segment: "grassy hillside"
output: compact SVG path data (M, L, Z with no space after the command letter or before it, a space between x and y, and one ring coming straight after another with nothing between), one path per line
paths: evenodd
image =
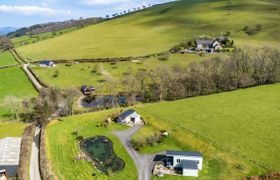
M197 150L201 150L208 155L212 150L209 148L202 148L200 141L194 141L183 133L191 134L195 137L203 140L203 141L213 145L224 152L235 155L245 161L250 160L254 161L263 166L271 170L276 171L280 171L280 144L278 143L280 134L278 128L280 125L280 96L279 92L280 88L280 84L271 85L224 93L201 97L192 98L173 102L164 102L156 104L145 105L136 109L145 119L149 126L159 129L167 129L178 141L180 145L186 145L191 144ZM166 146L160 146L158 147L143 149L144 152L160 151ZM145 130L136 136L145 136ZM217 152L214 156L219 157Z
M48 39L56 37L70 32L75 30L80 29L75 27L73 28L69 28L52 32L40 33L41 34L31 35L27 36L27 35L19 37L12 38L11 40L15 47L17 47L25 45L31 44Z
M34 60L38 60L46 58L53 59L64 59L85 58L108 57L131 56L142 55L164 51L168 50L175 44L179 42L185 38L189 39L201 34L218 35L227 31L231 31L231 36L235 41L237 45L241 45L245 43L279 45L280 37L278 36L280 27L279 20L280 22L280 2L277 0L252 0L248 1L238 0L234 0L230 13L228 15L227 6L227 1L221 0L183 0L179 1L157 6L129 15L108 21L79 30L54 38L18 48L18 49L25 57ZM261 25L261 30L256 34L252 36L245 33L243 30L247 25L249 29L254 29L258 23Z
M14 58L10 52L6 51L7 52L0 53L0 66L4 66L13 64L17 64L17 62Z

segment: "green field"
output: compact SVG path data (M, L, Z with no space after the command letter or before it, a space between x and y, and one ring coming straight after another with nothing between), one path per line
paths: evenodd
M4 69L0 70L0 75L1 73L0 80L0 120L5 118L6 112L6 108L4 105L4 100L6 96L14 96L20 98L27 98L36 95L37 93L34 88L30 81L29 81L24 73L20 68L14 67L12 68Z
M87 27L83 29L71 32L67 34L30 45L19 47L18 50L24 57L34 60L49 59L66 59L85 58L108 57L135 56L161 52L168 50L173 46L184 39L190 39L202 34L206 34L212 36L217 36L227 31L231 31L231 36L234 40L236 45L250 44L259 45L265 44L274 45L279 47L280 37L278 36L280 27L280 16L279 12L280 4L279 0L252 0L248 1L240 0L233 0L232 9L228 14L227 7L227 1L221 0L206 1L202 0L183 0L157 6L135 13ZM256 34L252 36L247 34L242 30L247 26L251 29L258 24L261 24L261 30Z
M0 123L0 139L7 137L20 137L22 135L23 131L26 126L26 124L25 123L17 122L13 122L11 123Z
M17 64L17 62L9 51L5 51L7 52L0 53L0 66L4 66L13 64Z
M191 55L187 54L183 55L179 54L174 54L176 55L171 55L169 59L165 61L158 60L158 58L152 58L144 60L139 61L135 61L119 62L115 64L107 63L86 63L74 64L70 67L65 64L59 64L54 68L46 68L34 67L33 69L36 74L41 80L50 85L62 88L73 87L78 87L78 88L82 85L92 85L96 86L105 80L107 75L118 80L122 80L123 74L127 72L137 73L138 71L143 70L155 69L159 65L178 66L182 67L187 65L192 62L198 62L212 58L218 55L208 55L201 57L198 55ZM92 70L97 66L98 72L93 74ZM59 74L56 78L54 76L57 71ZM226 56L226 54L223 55Z
M19 37L12 38L11 40L15 47L18 47L26 45L31 44L48 39L56 37L70 32L75 30L80 29L75 27L76 28L70 28L56 31L52 32L47 32L39 34L33 35L31 35L27 36L27 35Z
M192 98L173 102L164 102L156 104L144 105L135 109L143 116L148 124L148 126L136 135L136 139L142 137L146 134L152 134L155 129L164 129L168 130L173 138L177 140L180 149L185 145L191 144L195 150L199 150L208 155L219 157L219 153L211 153L212 149L203 147L196 139L200 139L207 143L212 145L227 154L239 157L239 163L244 162L254 161L272 171L280 171L280 144L278 143L280 134L278 128L280 125L280 96L279 92L280 88L280 84L276 84L224 93L201 97ZM153 148L148 147L142 150L144 152L152 152L164 150L168 144L163 144ZM190 135L194 137L193 141Z
M111 130L120 130L125 128L123 127L114 125L109 128L99 127L96 126L98 123L112 113L112 109L111 111L105 111L92 114L86 114L67 118L63 118L62 121L57 121L49 125L47 129L47 141L48 153L52 167L54 171L57 178L60 179L70 180L73 179L95 179L99 180L110 179L128 179L130 180L137 179L137 172L133 162L128 155L118 139L118 138L111 134ZM74 158L79 152L78 142L72 134L73 132L78 130L83 137L90 137L100 135L108 137L113 143L113 147L116 155L124 160L126 164L123 170L111 176L107 176L101 173L96 169L89 163L85 161L74 161ZM96 177L91 175L96 172Z

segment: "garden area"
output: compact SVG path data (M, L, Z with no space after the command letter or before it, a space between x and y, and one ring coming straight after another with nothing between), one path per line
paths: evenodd
M100 126L100 122L104 120L108 115L112 114L115 110L108 110L99 112L80 115L64 118L50 123L47 128L46 134L46 138L48 153L49 160L55 175L59 179L73 179L74 176L77 179L137 179L137 172L133 161L127 153L118 138L112 134L112 130L122 130L126 129L126 127L115 124L105 127ZM110 173L110 177L105 173L103 173L97 169L90 163L84 160L75 160L80 153L80 149L78 144L80 139L78 138L75 132L78 132L79 136L86 140L88 138L102 135L109 139L112 143L115 154L124 161L125 165L124 169L114 173Z

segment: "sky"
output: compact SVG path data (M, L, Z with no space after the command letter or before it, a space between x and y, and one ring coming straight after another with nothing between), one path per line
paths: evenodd
M108 15L141 6L145 5L145 6L167 2L172 0L0 0L0 27L24 27L40 23L53 22L74 19L90 17L105 17L108 13Z

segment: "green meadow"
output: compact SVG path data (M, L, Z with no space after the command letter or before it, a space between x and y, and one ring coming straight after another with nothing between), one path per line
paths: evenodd
M24 73L21 69L17 67L12 67L14 68L1 69L0 72L1 76L0 77L0 120L6 119L7 110L6 112L7 107L4 106L4 100L6 96L14 96L20 98L26 98L31 97L36 95L37 93L33 86Z
M0 51L0 66L4 66L8 65L17 64L17 62L14 58L12 54L8 51L6 51L2 53Z
M112 134L112 130L124 130L125 127L117 125L110 126L109 128L97 127L97 124L114 111L113 110L106 111L89 114L80 115L66 118L63 118L48 125L47 132L47 139L48 156L53 170L57 179L65 180L76 179L95 179L99 180L110 179L137 179L137 171L132 160L124 148L121 144L117 137ZM115 152L118 157L122 158L125 162L125 168L121 171L111 176L107 176L101 173L96 169L90 163L83 160L79 161L74 160L75 156L79 154L80 150L76 138L72 133L78 131L80 135L85 138L100 135L108 137L113 143L113 147Z
M211 58L218 56L216 55L206 55L202 57L198 55L190 54L174 54L176 55L171 55L169 59L164 61L159 60L157 57L151 58L144 60L140 60L112 63L85 63L75 64L68 66L65 64L59 64L54 68L47 68L33 67L33 69L36 74L43 81L49 85L54 86L61 88L74 87L78 87L78 88L82 85L92 85L96 86L104 82L108 76L120 81L125 73L129 72L136 73L139 71L144 70L155 69L158 65L177 66L183 67L188 65L192 62L199 62L203 60L207 60ZM54 76L57 72L59 76ZM228 56L225 53L224 56ZM97 69L97 72L93 71Z
M172 102L164 102L139 106L135 109L144 117L147 126L141 130L135 135L134 139L140 139L151 135L155 132L161 130L166 130L170 133L170 137L164 143L142 149L141 152L146 153L158 152L170 148L201 151L207 158L219 159L226 164L223 169L224 172L230 172L235 179L240 179L240 175L244 176L256 174L267 171L280 171L280 144L278 143L280 134L278 128L280 125L280 103L280 96L279 92L280 88L280 84L276 84L223 93L200 97L191 98Z
M206 34L212 36L217 36L229 31L237 46L243 46L244 44L263 45L270 45L279 47L280 37L278 36L280 27L280 16L279 12L280 4L279 0L252 0L248 1L240 0L234 0L230 11L227 10L227 1L221 0L206 1L202 0L182 0L152 7L141 11L120 17L65 34L60 36L26 46L19 47L18 50L24 57L34 60L49 59L69 59L107 57L137 56L160 52L169 50L172 46L185 39L192 39L199 35ZM245 29L254 29L259 23L260 29L255 35L249 35L242 30Z

